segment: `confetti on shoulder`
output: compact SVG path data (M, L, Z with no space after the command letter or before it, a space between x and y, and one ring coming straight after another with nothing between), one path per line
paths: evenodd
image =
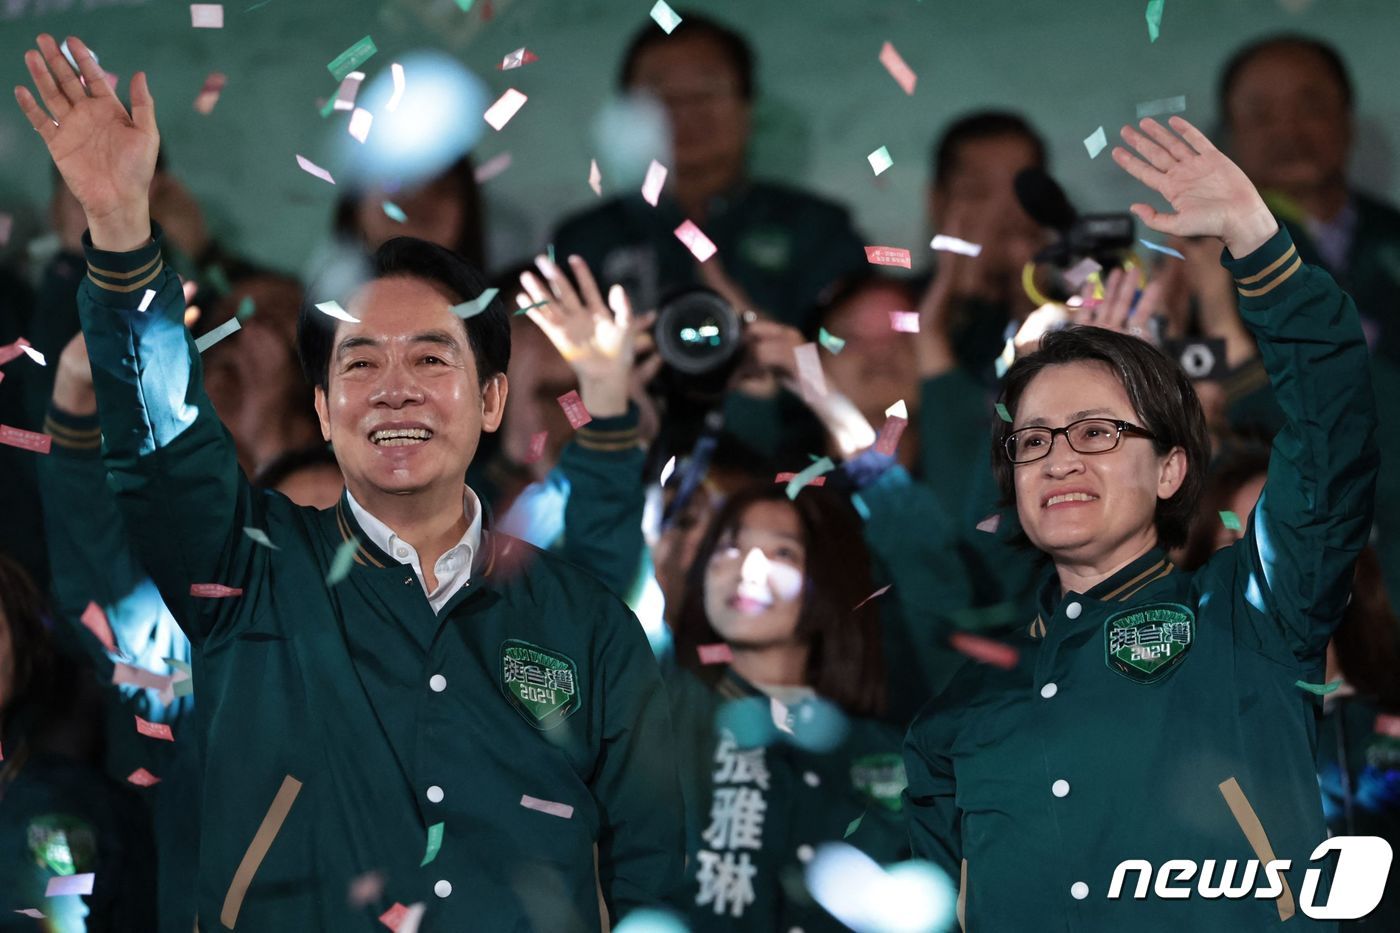
M190 9L192 28L206 28L221 29L224 25L224 12L222 4L191 4Z
M298 164L302 170L334 186L335 182L329 172L297 153L296 158Z
M573 806L567 804L539 799L528 795L521 795L520 806L565 819L571 819L574 811Z
M352 316L340 306L337 301L333 300L319 303L314 306L321 312L333 318L349 323L360 323L359 319Z
M1099 126L1094 132L1084 140L1084 144L1090 158L1094 160L1107 146L1107 137L1103 127Z
M651 17L669 36L682 21L682 17L678 14L663 0L657 0L650 12Z
M484 112L484 120L496 130L500 131L518 112L528 99L527 95L514 88L508 88L495 103Z

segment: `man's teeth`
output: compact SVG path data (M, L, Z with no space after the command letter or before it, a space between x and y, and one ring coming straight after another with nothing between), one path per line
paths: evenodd
M431 437L432 432L422 428L411 428L407 429L391 429L379 430L372 433L371 438L372 442L380 446L405 446L425 441Z
M1047 507L1066 502L1085 502L1094 501L1098 497L1085 493L1071 493L1052 496L1046 503Z

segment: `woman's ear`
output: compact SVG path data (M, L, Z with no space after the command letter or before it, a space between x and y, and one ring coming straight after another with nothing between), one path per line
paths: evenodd
M1163 500L1171 498L1181 487L1184 482L1189 468L1187 455L1183 447L1176 446L1162 459L1157 494L1159 499Z

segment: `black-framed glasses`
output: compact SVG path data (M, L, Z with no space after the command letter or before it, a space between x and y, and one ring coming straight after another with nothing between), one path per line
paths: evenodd
M1060 428L1028 427L1010 434L1004 442L1005 455L1015 464L1032 463L1049 455L1056 435L1063 435L1072 450L1082 454L1097 454L1112 451L1118 446L1123 435L1130 434L1150 439L1156 439L1152 433L1127 421L1101 418L1085 418Z

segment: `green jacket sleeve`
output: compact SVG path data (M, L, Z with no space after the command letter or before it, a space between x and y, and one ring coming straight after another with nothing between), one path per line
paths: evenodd
M924 713L910 729L904 744L904 759L908 785L904 793L904 807L909 823L911 849L914 857L934 862L954 879L960 878L962 854L961 828L956 801L956 782L950 759L939 750L948 748L948 743L937 741L928 734L941 725L941 718Z
M137 561L150 572L167 607L195 644L236 611L230 600L192 597L191 584L215 583L241 590L249 579L255 555L238 528L257 523L250 488L239 470L233 443L204 391L198 352L183 323L184 303L180 280L163 260L158 228L153 242L132 252L113 253L95 249L85 237L88 272L79 289L79 313L91 363L103 440L103 458ZM154 293L144 311L140 308L148 290Z
M684 815L668 700L655 659L640 624L620 600L609 599L601 610L609 617L600 628L607 634L599 645L595 662L601 672L602 696L607 699L603 715L603 752L590 786L600 809L602 822L598 839L598 875L603 897L613 923L637 907L656 907L669 898L682 879L685 852Z
M1370 531L1379 461L1376 438L1377 418L1366 345L1355 305L1324 270L1303 264L1287 232L1282 229L1266 244L1245 258L1224 257L1224 263L1236 279L1242 317L1255 336L1285 422L1274 440L1266 484L1243 541L1235 549L1247 587L1245 618L1262 644L1283 642L1298 661L1313 662L1319 659L1344 610L1350 591L1353 564Z
M974 523L982 517L971 514L984 505L989 509L995 503L978 503L970 500L977 490L974 478L988 471L988 439L990 435L990 411L986 391L965 368L958 367L942 375L923 380L920 387L921 398L919 414L920 470L950 520L960 522L969 519Z
M563 541L558 553L591 572L613 592L625 599L636 580L644 548L642 517L645 496L642 473L645 453L639 442L639 411L631 405L627 413L616 418L596 419L580 429L562 451L558 467L568 481L569 492L565 509Z

